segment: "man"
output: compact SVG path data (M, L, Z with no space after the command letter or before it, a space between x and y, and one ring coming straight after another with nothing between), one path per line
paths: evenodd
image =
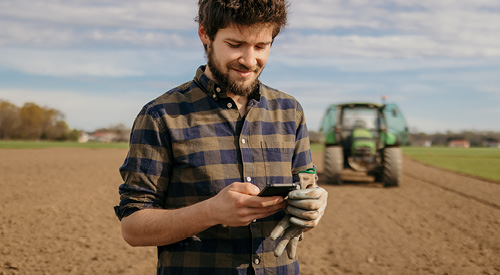
M314 173L304 115L300 105L293 97L263 85L258 79L267 61L274 39L286 24L286 4L284 0L199 0L198 33L207 55L207 66L199 67L193 80L173 89L144 106L134 122L128 155L120 171L124 182L120 187L121 202L114 210L121 220L123 237L131 246L158 246L158 274L299 274L299 267L295 252L297 241L302 232L317 225L326 205L326 191L320 187L291 191L286 202L281 196L263 197L256 195L268 184L299 182L299 171ZM282 253L286 246L287 253Z

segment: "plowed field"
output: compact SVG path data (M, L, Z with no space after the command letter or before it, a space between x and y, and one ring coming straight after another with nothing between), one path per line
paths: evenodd
M398 188L384 188L370 178L346 172L345 177L351 180L340 186L321 185L329 191L329 202L326 214L317 228L307 234L299 247L302 274L500 274L500 184L482 181L423 165L405 158L403 180ZM15 150L1 149L0 154L0 274L155 274L156 248L131 248L122 240L119 221L115 218L112 207L118 202L117 188L121 182L118 169L126 155L126 150L114 149L59 149ZM313 154L321 177L322 154Z

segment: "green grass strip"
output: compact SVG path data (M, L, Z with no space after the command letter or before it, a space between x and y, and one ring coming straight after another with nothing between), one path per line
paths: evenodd
M420 162L469 175L489 180L500 181L500 148L460 148L438 147L404 147L402 152L411 158Z
M403 147L403 153L413 159L420 162L437 167L488 180L500 182L500 148L461 148L439 147ZM313 152L323 152L324 148L323 144L313 144L310 145Z
M103 143L99 142L90 142L84 143L60 141L10 141L0 140L0 148L5 149L31 149L54 148L80 148L103 149L124 149L128 148L128 143L124 142Z
M462 173L489 180L500 182L500 148L459 148L437 147L403 147L403 153L413 159L420 162L445 169ZM53 148L80 148L103 149L127 149L129 144L125 142L115 143L110 143L90 142L86 143L70 142L44 141L8 141L0 140L0 149L30 149ZM314 152L323 152L324 148L323 144L311 144L311 150Z

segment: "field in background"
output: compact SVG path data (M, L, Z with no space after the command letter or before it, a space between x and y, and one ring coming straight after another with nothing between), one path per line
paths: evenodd
M438 147L404 147L402 152L413 159L423 163L458 172L489 180L500 181L500 149L496 148L460 148ZM110 149L114 148L123 149L128 149L128 143L124 142L120 143L107 143L91 142L87 143L69 142L41 141L36 142L32 141L0 141L0 148L11 149L28 149L51 148L80 148L103 149ZM314 152L323 152L324 147L322 144L312 143L310 149Z
M496 148L460 148L438 147L405 147L402 152L413 159L423 163L477 177L484 179L496 181L500 181L500 149Z
M108 143L96 142L80 143L76 142L40 141L10 141L0 140L0 148L5 149L30 149L53 148L80 148L103 149L114 149L112 148L124 149L128 148L128 143L124 142L118 142Z
M500 182L500 148L461 148L439 147L403 147L403 153L414 160L427 164L438 167L487 180ZM311 150L314 152L323 152L324 146L320 144L311 144Z
M404 169L404 182L397 188L383 188L381 184L369 182L350 183L339 186L323 184L320 177L319 182L329 193L327 208L319 226L307 234L297 250L302 275L329 274L499 274L500 266L498 259L500 248L500 184L482 181L418 163L405 156ZM0 206L0 274L33 274L70 275L119 274L123 275L154 274L156 269L156 247L132 247L126 244L120 231L120 224L112 208L119 203L119 185L123 183L118 170L127 154L126 149L47 148L43 149L0 149L0 188L2 195ZM320 164L323 153L313 152L313 160Z

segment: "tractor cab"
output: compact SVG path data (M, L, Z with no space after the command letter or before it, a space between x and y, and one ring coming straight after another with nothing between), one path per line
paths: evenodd
M349 169L370 174L382 179L387 187L398 185L401 159L401 154L399 146L409 144L408 131L404 117L395 104L382 105L373 103L344 103L346 104L331 105L323 118L321 129L325 139L325 172L326 180L335 183L341 183L341 169Z

